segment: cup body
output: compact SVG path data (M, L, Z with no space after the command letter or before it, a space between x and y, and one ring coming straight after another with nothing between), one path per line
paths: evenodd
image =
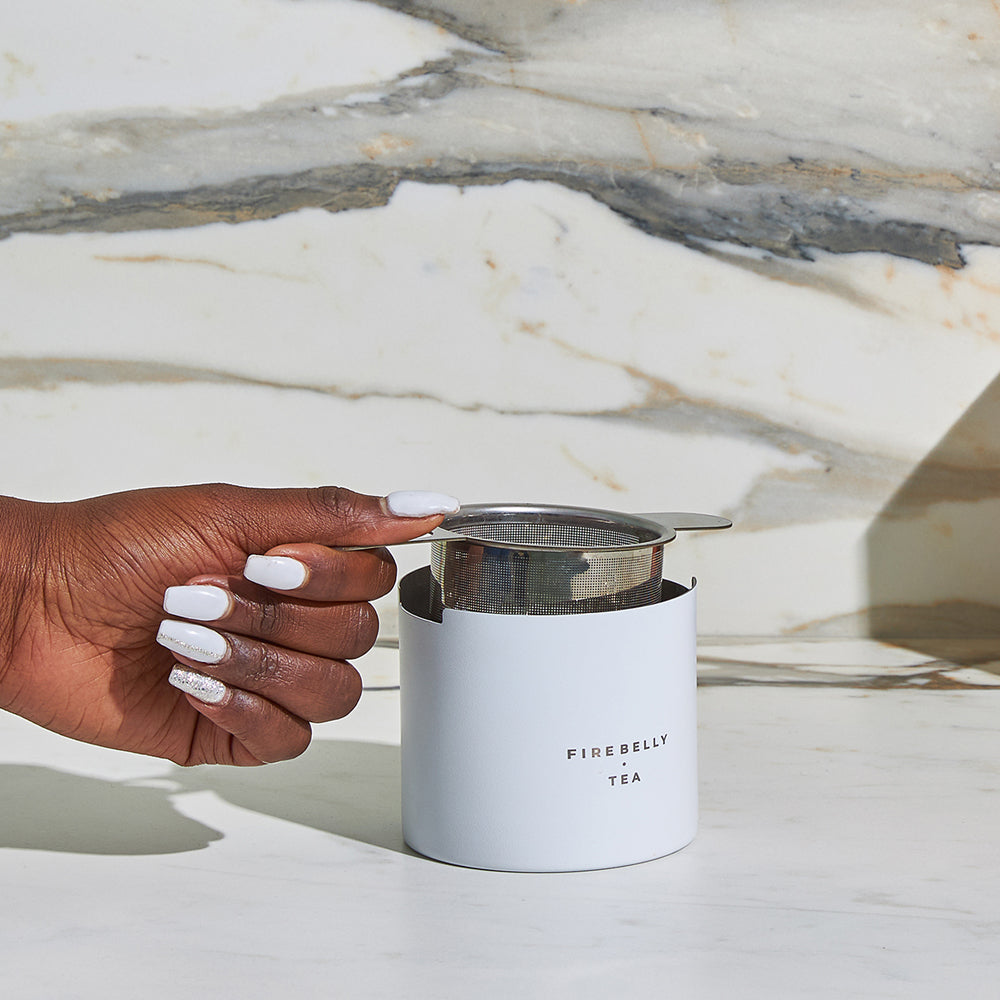
M660 602L642 607L590 614L546 615L500 615L444 608L440 623L426 611L429 569L412 572L401 583L400 647L403 837L414 850L439 860L470 867L514 871L576 871L632 864L670 854L692 841L697 823L695 588L664 581Z

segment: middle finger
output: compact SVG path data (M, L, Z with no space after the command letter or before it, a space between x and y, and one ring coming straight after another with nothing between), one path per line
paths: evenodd
M280 596L266 589L236 577L202 576L191 579L185 586L167 588L162 606L170 615L224 626L227 631L263 640L303 652L331 658L352 658L368 652L377 637L378 617L372 605L361 601L338 603L318 603Z
M262 555L249 555L243 573L247 579L277 592L315 601L367 601L383 596L393 587L397 567L388 549L354 550L336 549L314 543L291 543L275 547Z

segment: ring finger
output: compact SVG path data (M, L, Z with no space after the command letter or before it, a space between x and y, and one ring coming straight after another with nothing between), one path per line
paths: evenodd
M362 685L360 676L352 665L339 659L330 659L296 651L233 633L222 632L199 625L169 619L162 622L156 641L171 651L180 662L230 687L255 693L309 722L323 722L341 718L353 710L361 695Z

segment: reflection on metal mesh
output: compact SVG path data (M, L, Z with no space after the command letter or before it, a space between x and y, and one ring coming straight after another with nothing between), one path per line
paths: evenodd
M521 511L506 511L503 519L483 517L465 520L459 528L466 539L434 543L432 547L431 571L433 579L432 614L439 619L442 607L483 613L540 615L588 613L628 609L655 603L661 598L663 544L641 544L656 536L643 526L608 524L607 517L589 518L581 512L553 513L530 509L520 518Z

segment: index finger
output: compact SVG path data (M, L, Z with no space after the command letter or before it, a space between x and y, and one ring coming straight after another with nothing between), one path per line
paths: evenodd
M380 497L362 494L338 487L319 487L314 489L262 490L249 491L257 501L251 523L242 527L248 552L260 552L288 542L309 541L332 546L389 545L418 537L438 526L446 515L459 509L459 500L446 494L423 491L399 491Z

